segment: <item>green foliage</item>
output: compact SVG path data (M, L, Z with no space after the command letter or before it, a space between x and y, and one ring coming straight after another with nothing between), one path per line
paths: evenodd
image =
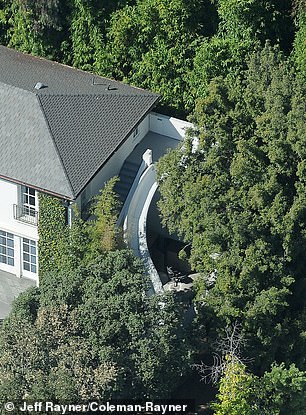
M254 415L258 414L269 415L280 415L284 414L297 415L304 415L306 407L306 373L301 371L293 364L287 369L283 363L279 365L274 364L269 372L265 372L263 377L261 378L248 373L245 365L232 356L228 356L224 371L219 384L217 399L211 406L215 410L214 415Z
M88 246L88 254L89 260L106 251L114 250L120 246L121 239L120 238L120 231L116 226L116 224L120 210L120 202L119 197L114 190L114 187L119 177L112 177L105 185L98 196L94 199L93 204L92 213L95 219L89 223L88 228L90 242Z
M102 36L96 18L96 11L89 5L87 0L73 0L73 11L71 23L71 29L72 57L73 55L72 62L73 66L77 67L84 70L93 70L96 58L97 55L101 54L102 48Z
M36 287L32 287L22 293L14 300L11 313L17 316L20 318L34 322L37 316L37 312L40 305L40 290Z
M65 218L65 208L60 199L55 198L46 194L39 193L39 207L40 209L38 229L39 239L38 245L39 255L39 272L40 278L43 278L46 273L55 269L59 269L62 256L63 256L63 250L68 244L68 240L67 236L68 230Z
M296 1L296 8L295 12L297 17L295 17L296 21L297 30L295 35L293 53L293 59L297 67L301 74L301 75L305 77L306 69L306 9L305 4L301 1Z
M69 312L67 304L55 307L50 306L39 310L36 320L32 323L17 314L12 313L9 319L5 322L0 334L0 348L1 352L0 361L0 400L5 401L10 399L18 401L25 398L31 401L38 399L43 400L54 400L75 399L80 400L93 399L108 399L115 383L116 377L116 368L110 363L101 361L96 355L88 341L79 335L79 323L76 314Z
M190 358L189 346L186 341L180 314L172 299L167 297L154 299L144 298L144 294L148 288L148 280L144 277L141 263L128 251L114 251L105 256L98 258L95 263L89 266L90 271L84 286L83 303L79 308L84 334L98 350L108 350L110 356L122 370L120 380L122 393L126 396L139 398L143 396L156 397L167 397L180 379L181 373L186 372Z
M302 372L293 364L287 369L284 364L278 365L273 365L270 372L266 372L263 377L264 393L264 404L266 407L266 413L270 415L288 414L293 415L304 415L306 410L306 372Z
M293 29L294 31L293 19L291 15L292 3L290 0L219 0L218 5L218 11L220 18L220 31L238 38L246 37L246 33L249 32L251 36L258 39L263 43L269 39L272 43L281 45L282 49L288 51L291 47L291 43L293 39Z
M97 256L106 251L113 250L122 245L120 231L116 226L117 217L119 212L120 203L117 194L112 190L118 178L112 178L105 186L93 202L92 212L95 219L89 222L85 222L81 217L76 205L73 208L73 219L70 227L66 222L66 209L60 200L45 194L39 194L40 211L38 231L39 233L39 274L41 278L47 273L51 274L78 268L84 260L87 264Z
M59 2L59 0L42 0L38 1L28 0L13 0L9 1L5 1L5 5L4 12L6 17L8 45L22 51L49 58L61 57L61 44L67 34L66 29L67 24L66 19L66 14L69 13L69 5L65 2Z
M245 72L234 83L227 79L217 78L210 83L207 96L198 100L193 117L200 144L197 150L193 150L191 140L187 141L182 148L169 153L159 164L158 172L161 195L160 207L164 223L173 232L178 232L186 242L192 242L190 263L195 270L204 272L206 283L206 294L202 300L202 313L206 315L208 306L218 318L220 324L226 324L237 319L241 321L248 340L247 354L252 355L259 366L269 365L276 358L281 360L294 358L300 364L305 364L303 342L297 330L300 311L306 307L300 289L306 283L302 264L306 262L305 199L305 125L303 121L305 110L305 94L302 84L295 78L287 64L279 53L267 45L263 50L253 55ZM209 288L212 278L216 278L214 286Z
M155 1L151 0L141 0L134 6L129 6L113 14L109 30L107 34L106 54L102 59L102 71L110 76L130 82L142 87L150 89L162 95L162 105L175 112L184 110L184 100L187 108L190 103L190 95L188 91L188 77L191 69L194 52L200 34L210 32L210 26L205 18L206 28L201 27L202 22L199 18L204 16L205 12L213 10L209 2L184 0L177 0L169 2L162 0Z
M260 44L264 44L267 39L274 43L280 44L286 52L290 51L293 38L293 19L290 14L291 8L291 2L287 0L282 1L250 0L220 0L217 8L220 20L218 31L215 35L209 38L205 38L196 48L196 52L194 60L194 66L189 78L193 98L206 96L209 84L212 79L219 76L228 77L232 83L246 67L246 62L249 56Z
M246 372L246 366L239 362L234 358L228 356L228 361L223 375L220 382L219 388L219 392L217 396L218 402L212 404L212 408L215 410L214 415L254 415L259 413L259 407L254 401L254 397L257 391L257 386L254 377Z
M193 64L194 64L189 80L193 99L206 96L208 92L209 83L215 78L220 76L224 77L228 77L232 80L238 77L240 72L246 67L246 58L250 52L256 47L256 41L250 37L247 32L245 38L243 33L239 38L232 36L214 36L209 39L205 39L196 50Z
M0 333L0 400L14 399L18 401L25 395L27 399L56 400L68 400L107 399L119 397L135 398L154 397L167 397L180 380L181 376L188 368L190 361L190 350L182 324L182 314L171 297L151 299L144 297L148 287L140 261L129 251L122 250L105 253L88 266L74 270L46 274L40 286L40 291L29 292L17 301L9 318L5 322Z

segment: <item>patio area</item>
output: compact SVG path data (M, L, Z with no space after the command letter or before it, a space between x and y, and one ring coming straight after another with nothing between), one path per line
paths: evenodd
M18 278L14 275L10 273L0 270L0 320L2 320L8 316L11 309L12 303L15 298L21 293L30 287L36 286L36 282L29 279L23 278Z
M176 139L149 131L140 143L133 149L132 153L128 156L126 160L140 165L142 158L143 153L148 149L152 149L152 160L154 164L159 158L166 154L169 149L173 149L177 147L180 143L180 141Z

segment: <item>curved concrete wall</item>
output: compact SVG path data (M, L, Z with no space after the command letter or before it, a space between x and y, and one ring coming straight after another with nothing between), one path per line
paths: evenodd
M148 211L153 197L156 191L157 187L155 166L152 163L145 171L139 179L129 206L124 222L124 237L128 244L138 257L139 256L144 261L145 268L149 275L151 280L152 286L148 293L150 295L161 293L163 292L163 287L158 273L155 268L148 249L146 233Z

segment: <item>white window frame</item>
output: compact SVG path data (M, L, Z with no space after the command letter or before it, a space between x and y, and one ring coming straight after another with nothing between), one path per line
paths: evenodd
M14 240L14 236L12 233L1 230L0 231L0 263L3 264L14 267L15 265L15 251ZM6 258L6 262L2 261L2 258ZM5 240L5 243L2 241ZM10 241L10 244L7 242Z
M22 270L33 274L37 274L38 268L37 242L34 240L29 239L31 238L22 238Z
M38 209L38 203L37 192L32 188L31 187L22 185L21 188L20 193L20 197L22 209L25 216L31 216L35 217Z

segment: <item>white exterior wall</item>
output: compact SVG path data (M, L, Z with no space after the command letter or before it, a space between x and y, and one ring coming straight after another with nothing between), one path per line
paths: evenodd
M114 176L119 174L121 168L125 160L133 150L138 143L145 137L149 130L149 115L138 125L138 135L133 138L133 132L118 150L104 166L99 172L90 182L86 187L82 193L84 193L84 199L85 203L89 201L91 197L98 194L108 180ZM80 195L76 201L80 210L81 206L82 195Z
M187 129L192 127L192 124L186 121L152 112L138 125L139 132L137 137L133 138L133 132L129 137L112 157L86 187L82 193L77 199L76 202L80 211L82 208L82 200L85 205L94 196L98 194L108 180L114 176L119 174L121 168L125 160L130 154L138 143L142 140L149 131L179 140L181 140L185 137Z
M152 112L149 116L149 127L150 131L173 138L179 140L185 137L187 129L192 127L192 124L186 121L181 120L176 118Z
M25 238L33 240L37 243L38 239L38 230L36 226L19 221L14 218L13 204L20 205L19 198L18 185L14 183L0 179L0 230L14 234L14 267L0 262L0 269L9 272L16 274L19 278L23 276L38 281L38 275L27 271L23 271L22 262L22 238Z

